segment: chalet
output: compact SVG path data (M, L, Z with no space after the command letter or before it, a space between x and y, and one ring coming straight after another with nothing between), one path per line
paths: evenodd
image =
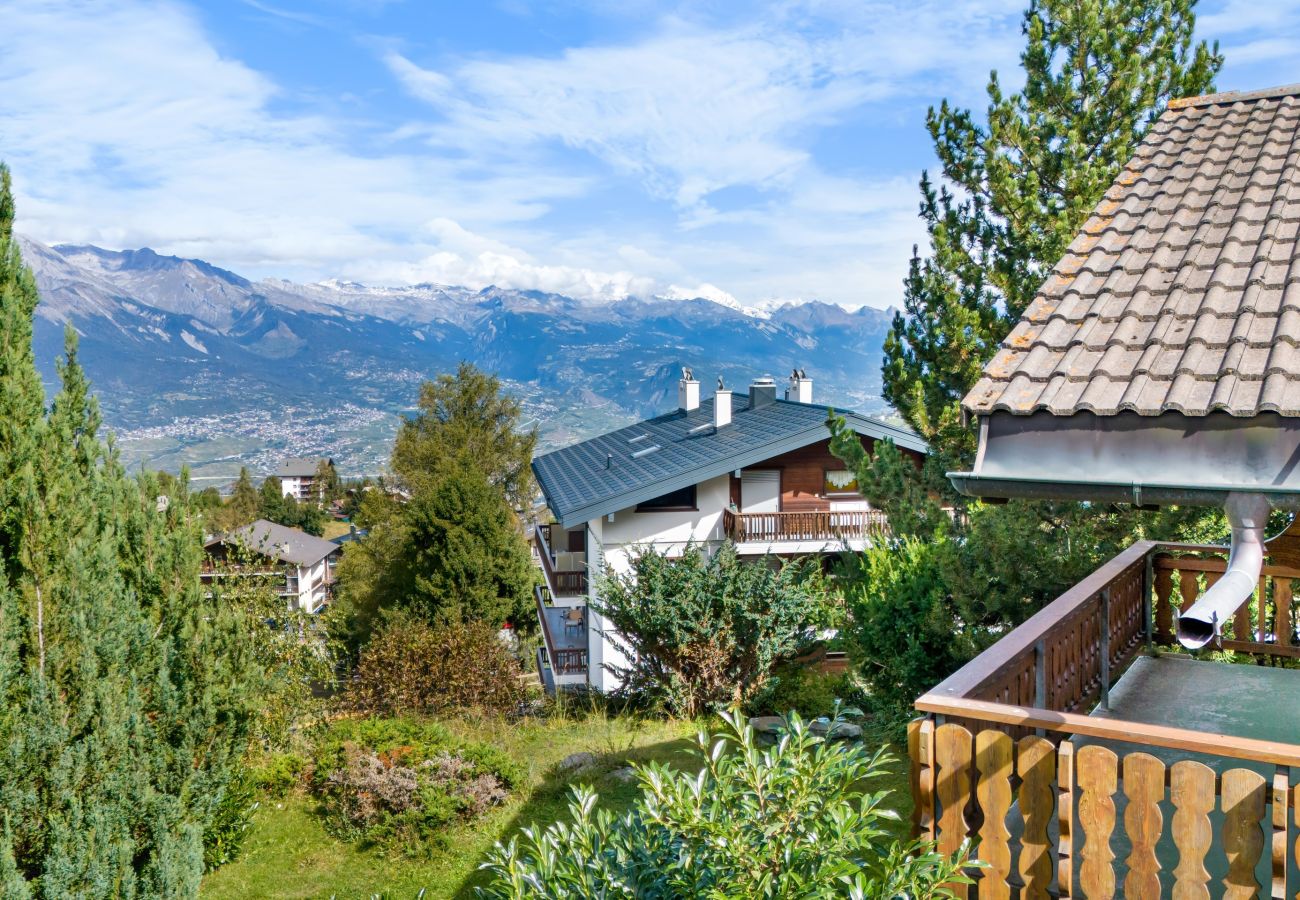
M312 502L319 503L323 498L323 485L319 484L318 477L319 468L323 464L333 467L333 459L286 458L281 463L274 474L279 481L283 496L291 497L299 502Z
M796 371L782 399L772 378L758 378L738 401L721 384L711 399L700 400L700 385L687 370L680 381L676 411L540 456L532 467L555 523L534 528L534 551L545 576L536 598L550 669L543 668L549 686L587 685L605 691L616 685L606 666L623 661L605 632L605 623L589 606L595 587L592 572L627 572L635 552L679 554L690 542L710 549L732 540L743 556L834 554L847 548L861 550L884 526L883 516L860 495L855 478L829 450L828 407L812 403L812 380ZM888 439L920 461L926 446L914 433L850 411L841 413L869 451L877 440Z
M1224 508L1231 531L1230 547L1136 542L917 701L909 739L917 829L951 852L971 837L987 867L957 893L991 897L1295 897L1300 888L1297 806L1300 801L1300 679L1294 580L1300 577L1300 531L1295 523L1271 540L1266 529L1271 515L1300 507L1300 87L1177 100L1161 115L964 401L979 427L979 451L971 471L950 475L959 490L974 496L1053 498L1139 505L1204 505ZM1210 651L1232 651L1245 666L1216 661Z
M314 613L321 611L330 602L335 578L335 567L343 549L339 544L266 520L258 520L250 524L205 542L206 559L202 569L203 582L238 577L266 577L275 581L280 595L292 610Z

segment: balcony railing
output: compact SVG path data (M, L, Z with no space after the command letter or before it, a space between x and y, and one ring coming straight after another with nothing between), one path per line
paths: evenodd
M1108 711L1111 686L1144 650L1174 643L1176 616L1225 570L1224 548L1141 541L1116 556L916 702L924 716L911 724L908 736L915 829L950 854L971 838L987 868L973 872L977 884L957 890L957 896L1111 896L1120 879L1126 897L1162 897L1161 877L1177 886L1174 896L1210 896L1208 864L1228 896L1294 896L1297 886L1300 745L1090 714L1095 704ZM1292 579L1300 578L1300 569L1265 565L1257 590L1226 624L1222 648L1275 657L1297 657ZM1117 829L1127 837L1127 858L1117 860L1109 848ZM1271 866L1273 881L1257 885L1257 869Z
M547 526L538 525L534 529L534 542L536 552L549 588L553 596L560 597L585 596L588 591L588 577L586 571L570 570L557 571L546 536Z
M888 523L883 513L875 510L855 511L813 511L745 513L726 510L723 516L724 534L735 543L787 541L810 541L815 540L834 541L866 538L884 533Z
M585 674L587 670L587 650L583 648L557 648L557 643L551 631L544 592L548 588L536 587L534 591L538 617L547 658L551 661L552 672L556 675L576 675Z

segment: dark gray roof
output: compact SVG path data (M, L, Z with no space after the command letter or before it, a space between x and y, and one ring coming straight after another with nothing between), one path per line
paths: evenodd
M1174 101L1157 121L964 401L970 411L1070 415L1083 410L1110 416L1126 409L1148 416L1170 411L1198 417L1219 409L1244 418L1266 411L1300 417L1300 99L1300 85L1248 93L1229 93Z
M278 477L310 477L314 476L320 463L325 460L320 459L288 458L281 462L274 474Z
M749 410L747 396L734 398L733 424L713 430L713 399L705 400L690 414L678 410L535 458L532 467L551 511L564 526L572 526L830 437L826 424L831 407L780 400ZM926 453L924 440L909 430L851 412L842 412L849 426L865 436L892 439L898 446Z
M216 540L238 542L248 549L297 566L309 566L340 550L340 546L334 542L308 534L303 531L260 519L248 525L233 531L228 535Z

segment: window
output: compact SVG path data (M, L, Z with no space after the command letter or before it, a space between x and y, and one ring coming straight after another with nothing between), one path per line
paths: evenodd
M861 496L856 474L848 470L840 469L838 470L826 470L824 474L824 483L823 494L828 497L854 497Z
M656 511L693 511L697 509L696 484L686 487L639 504L636 508L637 512Z

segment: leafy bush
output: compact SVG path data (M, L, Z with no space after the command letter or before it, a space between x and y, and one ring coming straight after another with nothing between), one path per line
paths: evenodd
M363 650L349 698L353 707L371 714L435 713L476 708L499 713L515 709L525 694L518 661L498 638L496 629L484 623L450 623L434 626L411 616L392 616Z
M452 822L472 819L505 800L510 790L522 782L523 770L500 751L487 745L458 739L439 724L408 719L369 719L337 722L322 737L315 760L314 785L324 804L327 826L342 837L414 849L438 837L438 831Z
M273 754L260 765L254 767L251 772L251 780L258 790L271 797L282 797L301 782L309 762L299 754L290 752Z
M594 608L611 622L613 638L630 661L626 667L611 667L622 680L626 692L652 704L662 703L673 712L687 716L744 703L762 689L776 664L802 653L816 629L834 620L833 600L824 589L815 567L800 561L776 565L741 563L733 545L728 543L711 555L692 545L676 560L648 550L636 556L630 572L602 578Z
M963 858L949 859L924 843L893 840L882 824L897 817L887 806L884 792L868 792L864 784L885 774L887 756L814 736L795 715L789 718L787 735L774 747L761 750L739 714L725 714L726 728L712 739L701 732L696 753L703 769L698 776L654 764L637 769L644 794L628 813L617 818L607 810L595 811L596 794L579 788L570 807L571 818L498 844L483 865L491 880L477 895L494 900L533 898L661 898L665 900L705 897L784 898L906 898L920 900L954 896L945 885L970 881L960 872Z
M870 692L869 700L874 712L898 724L910 717L913 701L956 669L975 652L969 634L954 611L946 576L951 570L952 543L942 540L931 542L905 538L892 544L869 547L856 561L860 568L847 591L850 622L846 631L850 655Z
M783 715L792 711L809 720L832 714L838 702L856 698L858 689L847 674L824 673L810 666L792 663L778 668L767 688L748 705L747 710L753 715Z
M250 778L237 778L230 782L220 796L208 826L203 835L204 866L207 871L212 871L237 857L252 826L252 818L259 805L255 797L255 786Z

